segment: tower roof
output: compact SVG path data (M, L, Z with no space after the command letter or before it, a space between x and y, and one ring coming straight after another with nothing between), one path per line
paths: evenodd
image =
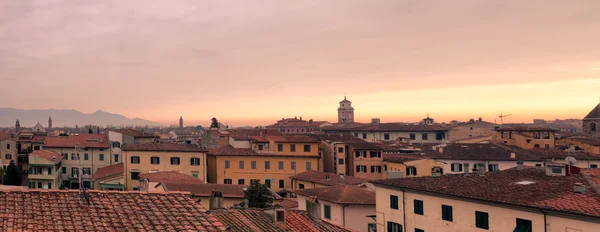
M346 96L344 96L344 100L340 101L340 103L346 103L344 102L350 103L352 102L348 100L347 101Z
M600 104L599 104L583 119L600 119Z

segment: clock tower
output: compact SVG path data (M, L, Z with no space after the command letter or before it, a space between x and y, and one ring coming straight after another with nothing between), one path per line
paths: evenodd
M347 97L345 95L344 100L338 103L340 104L338 108L338 123L343 123L354 122L354 109L351 104L353 103L345 98Z

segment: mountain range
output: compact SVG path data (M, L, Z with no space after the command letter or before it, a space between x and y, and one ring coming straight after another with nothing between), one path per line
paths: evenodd
M37 109L27 110L12 108L0 108L0 126L14 126L17 118L20 122L21 127L33 127L36 123L40 122L44 127L48 127L48 117L51 116L53 123L53 127L71 126L80 125L78 126L89 125L102 125L100 126L111 125L117 126L126 125L146 125L155 126L160 125L160 123L138 118L128 118L122 115L106 112L99 110L90 114L83 113L76 110L69 109L65 110L49 109Z

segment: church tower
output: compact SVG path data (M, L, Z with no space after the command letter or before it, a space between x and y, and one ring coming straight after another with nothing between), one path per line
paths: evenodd
M600 104L598 104L583 120L583 128L584 134L593 139L600 139Z
M352 104L351 101L347 100L345 95L343 100L342 101L338 103L340 104L338 108L338 123L343 123L354 122L354 109L351 104Z
M180 116L179 123L179 128L183 128L183 120L182 116Z
M20 130L20 123L18 119L16 121L15 127L17 132L21 131Z
M48 128L51 129L52 129L52 121L51 116L49 116L48 123Z

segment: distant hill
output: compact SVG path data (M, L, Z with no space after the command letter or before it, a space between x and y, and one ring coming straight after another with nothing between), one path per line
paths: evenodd
M18 118L22 127L32 127L39 121L45 128L47 125L49 116L52 115L53 125L55 127L80 125L102 125L100 126L111 125L117 126L124 125L160 125L160 123L138 118L131 119L119 114L110 113L99 110L91 114L84 113L74 110L39 109L27 110L11 108L0 108L0 126L14 126Z

